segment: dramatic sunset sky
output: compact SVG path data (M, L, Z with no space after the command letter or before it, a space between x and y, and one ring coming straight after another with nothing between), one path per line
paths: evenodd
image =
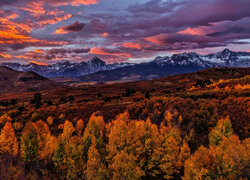
M97 56L109 63L126 61L131 62L139 62L149 60L158 55L166 55L178 52L195 51L201 53L217 52L225 48L238 51L250 51L250 0L0 0L0 62L9 61L14 61L23 63L34 62L49 64L64 60L73 60L79 62L91 59L93 56Z

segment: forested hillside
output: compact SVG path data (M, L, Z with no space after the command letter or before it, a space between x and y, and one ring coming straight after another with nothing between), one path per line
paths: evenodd
M0 96L0 179L188 179L249 179L250 145L249 133L250 128L249 124L250 102L249 94L250 80L249 68L214 68L203 71L163 78L158 80L107 85L89 86L78 88L73 88L17 94L7 94Z

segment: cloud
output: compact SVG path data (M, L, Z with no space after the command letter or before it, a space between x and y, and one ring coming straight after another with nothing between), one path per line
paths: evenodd
M31 63L39 65L49 65L43 62L33 61L28 61Z
M100 34L101 37L105 37L109 35L109 33L105 32Z
M126 42L128 43L124 43L123 46L123 47L128 48L138 49L142 49L141 45L138 43Z
M147 0L117 1L107 0L103 1L93 0L52 0L48 1L42 0L11 0L13 1L0 0L0 53L10 54L12 60L18 60L22 59L25 61L35 60L39 62L62 59L79 61L97 55L107 60L118 61L138 58L151 57L171 51L180 50L186 51L198 49L203 49L203 53L207 49L216 48L226 46L230 48L239 49L243 47L248 50L250 49L249 41L243 42L241 40L250 39L250 0L208 0L204 1L198 0ZM37 52L31 51L38 48Z
M79 54L82 53L88 53L90 50L90 48L79 48L73 49L57 48L51 48L53 49L49 49L45 51L47 54L58 54L73 53Z
M65 1L59 0L51 0L49 3L49 5L58 7L59 6L65 6L69 5L76 6L84 5L88 6L89 5L98 4L99 2L99 0L63 0ZM32 0L10 0L0 0L0 6L4 6L18 4L24 4L29 3L34 1ZM36 2L40 4L44 5L48 3L46 0L37 0Z
M0 58L3 58L8 59L12 57L11 55L4 53L0 53Z
M80 31L84 28L85 24L84 23L80 23L77 21L72 24L65 26L63 26L59 28L55 31L55 34L66 34L70 32L76 32Z
M94 47L93 49L92 47L89 53L93 54L104 55L120 56L124 56L128 58L132 56L131 55L127 53L125 53L115 49L113 49L102 47Z
M65 1L57 0L53 0L52 3L56 6L61 6L70 5L74 6L87 5L97 4L99 1L100 0L69 0Z

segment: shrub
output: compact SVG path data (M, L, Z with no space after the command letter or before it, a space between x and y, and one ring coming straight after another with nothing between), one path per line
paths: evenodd
M52 126L53 124L53 118L54 117L50 116L47 118L47 122L49 126Z

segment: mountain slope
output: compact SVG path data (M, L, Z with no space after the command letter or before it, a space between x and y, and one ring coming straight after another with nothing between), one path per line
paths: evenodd
M118 82L135 81L150 80L155 79L166 76L174 75L182 73L194 72L195 71L202 70L203 68L199 66L197 66L193 64L183 66L179 65L174 65L160 66L157 64L153 62L149 63L145 63L139 64L132 66L125 67L108 71L100 71L94 74L92 74L80 77L79 80L82 82Z
M33 91L48 90L60 88L65 87L65 86L58 83L50 80L39 75L33 72L19 72L6 67L0 66L0 94L9 93L15 93Z

